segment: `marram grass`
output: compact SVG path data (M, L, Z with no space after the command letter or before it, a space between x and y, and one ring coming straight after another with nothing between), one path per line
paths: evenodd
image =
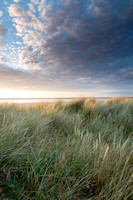
M52 104L52 105L45 103L29 106L10 104L1 104L0 107L0 199L19 200L78 200L129 200L133 199L132 193L133 189L133 176L132 172L133 160L132 144L133 134L133 99L127 98L120 98L112 99L104 103L99 102L92 98L87 101L83 99L71 102L65 105L60 101Z

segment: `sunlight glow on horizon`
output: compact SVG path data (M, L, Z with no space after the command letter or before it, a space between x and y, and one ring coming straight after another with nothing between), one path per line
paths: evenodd
M21 90L1 90L0 88L0 98L35 98L40 97L38 95L40 94L41 96L42 92L27 91ZM43 96L45 93L46 92L43 92Z
M65 98L73 97L71 98L76 97L74 98L83 97L87 97L88 95L84 92L85 93L81 92L83 93L77 92L66 92L52 91L46 92L48 91L34 91L18 90L12 90L0 89L0 99L5 98L10 98L8 99L13 98L63 98L67 97ZM89 96L95 96L94 94L90 93L89 92Z

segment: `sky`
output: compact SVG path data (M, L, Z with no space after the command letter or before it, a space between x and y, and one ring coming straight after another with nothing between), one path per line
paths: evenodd
M41 97L75 97L82 96L86 97L91 96L101 97L124 96L133 96L133 0L45 0L1 0L0 3L0 98Z

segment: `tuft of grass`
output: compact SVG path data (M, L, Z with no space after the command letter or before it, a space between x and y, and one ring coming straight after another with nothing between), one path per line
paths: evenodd
M66 109L74 112L78 112L78 111L82 110L83 106L84 106L85 100L84 98L79 98L81 99L73 100L69 101L69 103L65 105L65 107Z
M0 199L34 199L39 200L43 199L72 200L88 199L113 200L128 200L132 199L133 181L132 167L133 159L132 143L133 139L133 102L132 98L116 98L102 103L93 98L87 100L81 99L64 104L60 101L51 104L43 103L32 105L0 104Z
M121 103L132 102L133 101L133 97L130 97L122 96L120 97L115 97L110 99L106 101L105 100L105 104L110 104L113 103L111 104L116 103Z

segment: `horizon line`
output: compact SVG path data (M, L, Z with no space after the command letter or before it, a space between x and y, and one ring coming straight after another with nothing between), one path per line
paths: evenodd
M80 99L84 98L82 99L91 98L106 98L104 99L108 98L123 97L133 98L133 96L117 96L103 97L98 97L92 96L88 97L84 97L80 96L82 97L31 97L27 98L29 97L23 98L24 97L14 98L3 98L5 97L1 98L0 99L0 100L5 99L73 99L82 98Z

